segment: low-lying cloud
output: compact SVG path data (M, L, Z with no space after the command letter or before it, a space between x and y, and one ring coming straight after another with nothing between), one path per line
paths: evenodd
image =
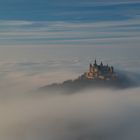
M109 88L108 89L102 88L98 88L93 90L86 88L75 92L75 94L63 94L57 90L57 94L47 92L42 96L42 92L30 93L29 90L33 89L45 84L48 84L47 81L52 83L57 80L59 82L73 77L77 77L76 74L72 74L71 72L61 71L48 72L44 78L45 73L30 74L26 69L19 72L14 70L7 73L3 76L3 80L1 82L1 87L0 110L1 114L0 121L0 139L9 140L66 140L94 140L92 139L101 140L109 140L107 139L116 140L133 140L131 139L139 140L140 136L139 132L140 126L140 102L139 104L140 97L139 93L140 87L127 88L122 90L116 90ZM140 82L138 76L131 73L126 72L129 77L134 81ZM50 78L55 76L55 79ZM2 85L4 86L2 89Z
M61 48L51 46L50 48L28 48L19 46L19 48L2 48L0 52L1 63L0 64L0 113L1 111L0 120L0 139L3 140L94 140L139 140L140 136L139 132L140 128L140 96L139 92L140 90L139 86L136 87L119 90L100 88L92 90L90 89L83 89L73 94L62 94L57 90L58 94L53 94L46 92L42 97L42 93L31 93L28 91L36 89L44 85L47 85L56 82L60 83L68 79L73 79L87 70L88 61L91 56L101 56L99 59L109 64L113 64L115 70L120 68L124 70L133 71L133 70L139 72L139 49L129 48L114 49L108 48L109 49L104 48L104 49L88 47L83 48L79 46L76 48L71 46L66 49L65 47ZM127 75L134 81L139 81L138 76L130 73ZM55 53L55 57L51 55ZM117 53L121 55L116 55Z
M0 124L0 139L13 140L51 140L89 140L94 140L92 139L101 140L109 140L107 139L116 140L133 140L131 139L139 140L140 136L139 132L140 126L140 104L139 100L140 100L139 88L133 88L135 89L123 90L124 91L119 90L115 91L109 89L87 90L82 91L76 94L71 94L67 95L61 94L49 96L47 94L44 96L38 96L38 97L26 95L26 96L14 98L8 98L0 101L0 106L1 115Z

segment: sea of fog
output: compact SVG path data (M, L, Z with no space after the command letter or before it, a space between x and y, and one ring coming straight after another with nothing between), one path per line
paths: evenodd
M134 47L103 46L103 47L98 46L94 47L89 45L87 46L61 45L50 45L48 46L1 46L0 49L0 124L0 139L3 140L133 140L140 140L140 87L130 88L124 90L100 89L93 90L89 89L83 90L74 94L63 94L59 93L54 95L47 93L42 95L41 93L34 93L39 87L56 82L61 82L68 79L74 79L76 78L88 69L89 62L94 62L95 57L99 63L101 61L106 64L113 65L118 70L127 73L127 72L139 74L140 72L140 48Z

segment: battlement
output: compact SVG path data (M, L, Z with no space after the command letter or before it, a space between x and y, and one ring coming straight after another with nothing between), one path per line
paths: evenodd
M107 80L116 79L117 78L115 72L114 71L114 67L113 66L109 66L107 65L109 64L105 65L101 62L98 66L96 59L94 63L95 64L91 64L89 65L89 69L85 74L86 78L90 79L94 79Z

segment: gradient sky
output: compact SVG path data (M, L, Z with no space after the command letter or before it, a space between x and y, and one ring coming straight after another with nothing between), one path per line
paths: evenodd
M49 0L0 0L0 45L7 45L16 44L20 45L25 44L46 44L81 44L104 45L121 44L127 46L130 42L132 46L134 42L136 47L140 42L139 40L140 36L140 0L116 0L118 1L110 0Z

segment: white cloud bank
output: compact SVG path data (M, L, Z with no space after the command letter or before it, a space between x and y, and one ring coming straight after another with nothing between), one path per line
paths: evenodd
M131 139L140 140L139 128L140 129L140 102L139 88L135 88L137 89L132 89L120 91L104 90L99 90L93 91L89 90L83 91L80 93L69 95L48 96L48 95L33 97L35 96L26 96L12 99L8 98L0 102L1 119L0 120L0 139L11 140L49 140L87 140L91 140L95 139L100 140L104 139L105 140L111 139L112 140L133 140Z

